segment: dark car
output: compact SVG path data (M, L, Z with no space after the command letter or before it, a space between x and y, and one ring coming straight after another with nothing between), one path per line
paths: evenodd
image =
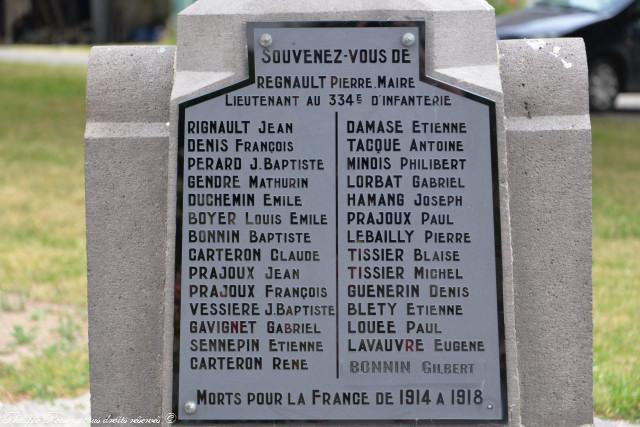
M497 18L497 34L500 39L529 38L578 37L584 38L586 47L589 69L590 100L592 110L601 111L612 109L618 93L640 91L640 0L539 0L532 6Z

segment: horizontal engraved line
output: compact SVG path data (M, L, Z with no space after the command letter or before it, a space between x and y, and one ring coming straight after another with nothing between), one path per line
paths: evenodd
M85 129L84 137L87 139L97 139L130 138L140 139L147 138L168 138L170 127L168 122L153 122L149 123L137 122L88 122Z
M505 122L507 131L563 131L590 130L590 119L588 114L582 115L534 116L530 118L524 116L512 117L508 117Z

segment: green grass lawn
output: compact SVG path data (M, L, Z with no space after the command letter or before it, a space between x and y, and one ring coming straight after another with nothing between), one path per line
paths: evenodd
M31 298L54 303L83 306L86 300L85 271L83 148L82 141L84 122L84 69L2 64L0 68L0 102L3 111L0 118L0 195L3 205L0 221L3 237L0 241L0 292L25 293Z
M0 64L0 201L0 228L3 232L0 242L0 322L4 310L26 309L32 301L64 305L74 315L86 309L83 166L84 85L86 72L82 69ZM593 188L594 230L593 250L594 322L594 393L596 414L603 417L640 420L640 119L595 117L593 121L594 184ZM31 396L48 397L75 394L88 388L88 366L86 348L68 333L61 333L59 341L15 365L0 364L0 400ZM22 302L15 307L16 298Z
M611 118L595 117L593 122L593 276L594 310L594 405L597 414L611 418L620 418L640 421L640 115L636 117Z
M29 310L33 302L42 302L61 307L75 317L81 317L86 310L86 273L84 225L83 135L84 117L85 70L81 68L0 64L0 231L0 323L4 313ZM63 394L72 394L88 387L88 367L86 346L78 344L84 340L56 335L57 339L16 366L0 363L0 399L24 396L50 397ZM42 325L53 329L56 325Z

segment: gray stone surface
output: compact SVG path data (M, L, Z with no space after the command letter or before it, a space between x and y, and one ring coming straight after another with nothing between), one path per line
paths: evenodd
M147 124L159 123L166 124L169 119L169 106L166 101L172 88L173 76L173 60L176 48L165 46L104 46L91 49L87 82L87 118L90 123L132 122Z
M425 20L427 31L427 74L493 99L497 102L504 279L504 297L510 426L577 426L591 424L590 139L583 46L578 41L502 41L497 58L493 11L483 0L423 1L376 0L347 2L315 0L306 2L228 1L202 0L184 11L178 18L178 51L174 68L174 49L159 47L97 48L91 53L87 95L86 166L92 411L94 415L155 416L171 412L176 171L177 105L184 100L224 87L248 76L244 25L247 21L302 20Z
M201 0L178 15L178 52L176 58L176 76L171 99L171 144L169 163L168 217L175 217L175 202L177 134L177 107L180 102L221 88L246 78L248 74L245 34L245 23L250 21L341 20L419 20L426 22L426 66L427 74L495 100L498 118L498 139L503 260L503 278L509 412L509 425L520 426L519 393L511 261L511 247L506 166L507 161L503 121L502 93L497 60L494 11L484 0L466 0L458 2L443 0L419 1L382 0L349 2L317 0L304 2L286 1L277 2L246 0L230 3L223 3L213 0ZM173 278L165 286L166 301L165 369L164 412L171 410L172 334L171 312L173 293ZM174 276L174 247L175 227L169 222L167 258L167 279Z
M514 269L519 365L521 389L522 424L528 427L565 426L578 426L592 423L592 391L591 252L591 140L587 90L587 68L582 39L551 39L499 42L501 73L505 95Z
M200 0L180 13L178 17L178 50L176 66L178 71L189 70L202 72L229 71L243 77L247 72L246 44L244 38L240 39L235 35L244 33L244 22L259 20L267 21L324 20L379 20L396 19L409 20L416 19L425 20L427 24L427 50L433 67L450 67L474 64L495 64L496 53L495 44L495 25L493 9L483 0L460 0L453 2L449 0L355 0L351 1L335 0L309 0L304 2L289 0L273 2L249 0L226 2L215 0ZM202 55L203 49L210 52L216 51L217 55ZM475 33L469 38L470 29ZM469 31L458 31L464 27ZM470 27L467 22L475 22Z
M85 137L89 332L91 374L92 412L96 418L124 416L129 418L158 416L161 412L162 352L163 288L165 281L166 209L168 137L168 107L173 71L174 48L150 47L94 48L91 53L87 86L87 123Z

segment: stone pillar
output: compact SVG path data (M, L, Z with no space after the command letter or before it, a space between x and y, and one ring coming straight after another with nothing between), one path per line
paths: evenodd
M157 417L162 411L160 393L162 385L164 295L167 221L167 164L169 141L169 101L173 78L174 47L149 46L145 47L97 47L92 49L89 63L87 87L87 123L85 133L86 207L88 275L89 340L91 371L92 416L100 418L135 417Z
M577 426L592 423L591 215L591 133L588 101L587 63L582 39L502 40L499 45L505 102L514 270L514 276L522 417L522 424L526 426Z

